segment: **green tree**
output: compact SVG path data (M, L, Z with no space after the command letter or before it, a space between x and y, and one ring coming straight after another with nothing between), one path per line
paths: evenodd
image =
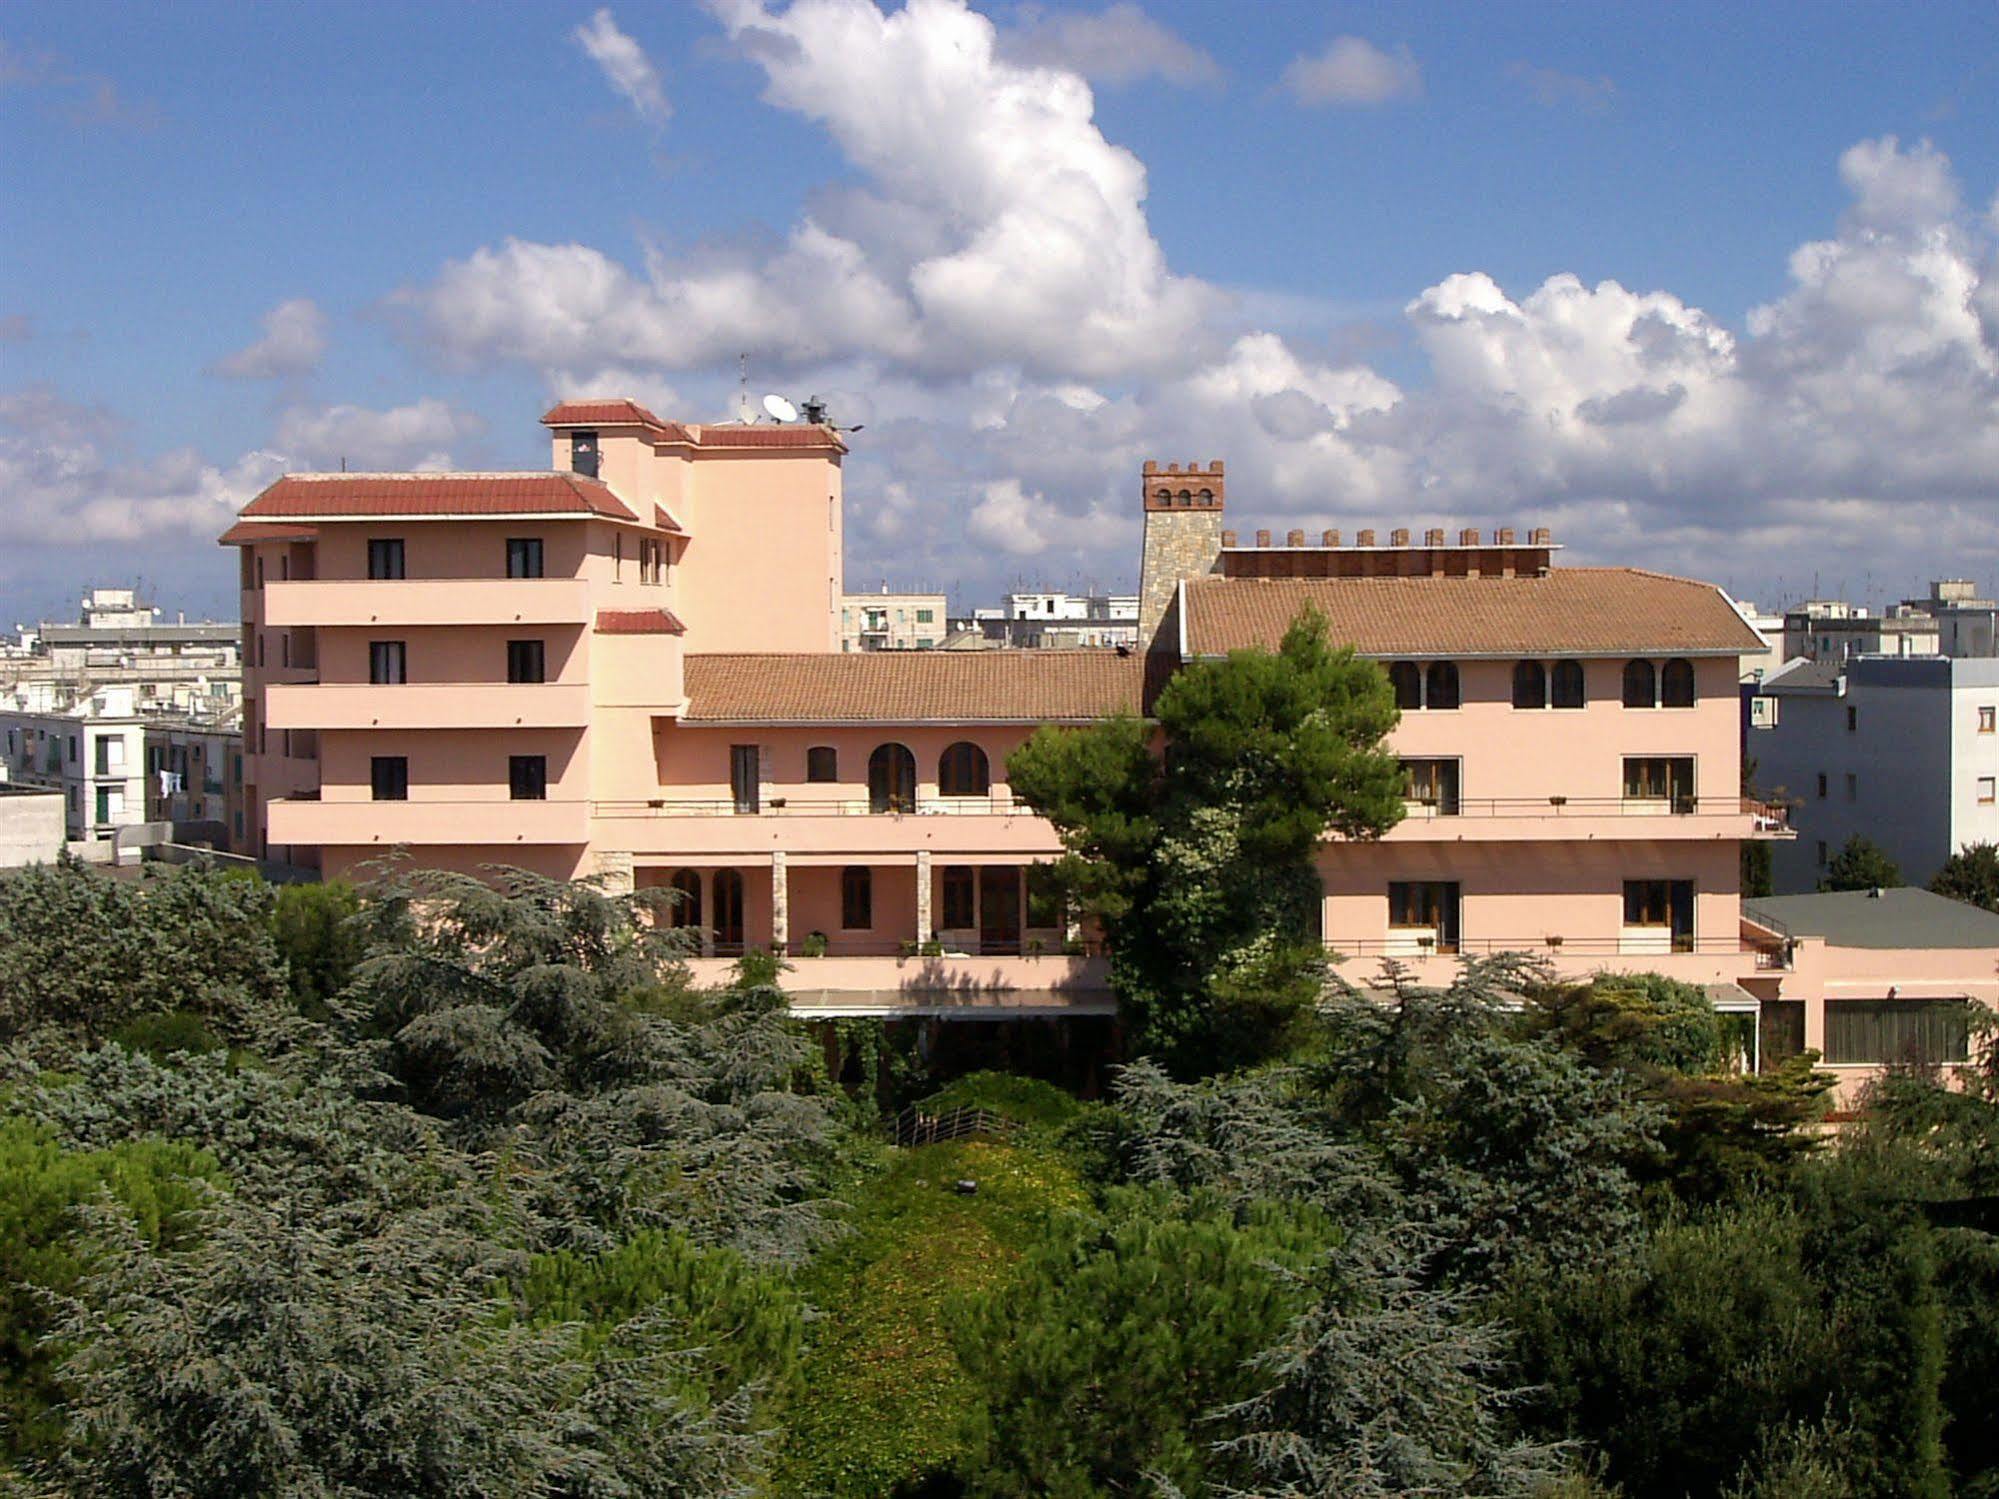
M1238 1214L1211 1197L1179 1199L1163 1192L1126 1190L1112 1194L1103 1216L1077 1217L1056 1226L1000 1289L961 1309L952 1333L959 1360L979 1387L981 1399L961 1470L972 1493L1078 1499L1103 1493L1141 1493L1154 1475L1195 1491L1206 1483L1219 1430L1209 1414L1255 1395L1265 1382L1249 1361L1273 1342L1307 1299L1301 1274L1329 1242L1330 1226L1318 1216L1262 1202Z
M1976 905L1988 910L1999 911L1999 846L1991 843L1973 843L1965 846L1948 858L1931 881L1929 888L1935 893Z
M1854 835L1837 851L1828 866L1820 889L1830 891L1851 891L1899 887L1904 883L1899 868L1878 845L1861 835Z
M227 1041L272 1043L286 1028L291 1013L284 974L268 925L272 894L264 882L227 875L206 864L181 866L137 884L108 877L65 856L53 865L31 866L0 881L0 1041L42 1036L67 1043L97 1041L140 1016L185 1012L197 1017Z
M357 919L361 899L353 886L343 881L284 885L277 890L272 913L273 934L281 960L285 963L295 1000L304 1012L322 1018L328 1013L327 1002L344 987L363 950Z
M1155 702L1158 755L1144 726L1126 719L1084 729L1043 728L1009 758L1009 777L1017 795L1056 825L1069 852L1057 871L1102 923L1111 944L1114 982L1140 1044L1188 1076L1282 1052L1321 984L1325 964L1313 917L1321 894L1312 859L1322 837L1376 838L1402 816L1403 773L1382 742L1399 717L1381 669L1327 643L1324 618L1308 612L1291 625L1277 651L1236 651L1223 661L1196 662L1177 673Z
M105 1196L130 1215L136 1231L147 1242L171 1248L187 1238L191 1212L202 1200L194 1179L216 1180L216 1162L205 1154L178 1142L138 1141L99 1151L65 1150L47 1128L16 1117L0 1121L0 1431L14 1459L45 1457L57 1448L64 1430L60 1415L51 1409L62 1396L52 1370L60 1355L48 1342L51 1299L74 1294L98 1256L75 1211Z

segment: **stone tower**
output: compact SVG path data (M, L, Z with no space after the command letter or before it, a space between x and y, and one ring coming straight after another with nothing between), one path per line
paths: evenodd
M1219 567L1224 506L1224 464L1218 460L1203 468L1194 463L1164 465L1148 459L1143 468L1144 526L1138 624L1140 648L1150 647L1172 605L1179 580L1215 572Z

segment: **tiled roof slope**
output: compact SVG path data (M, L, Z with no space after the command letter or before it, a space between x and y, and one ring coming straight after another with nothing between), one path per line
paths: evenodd
M245 521L239 520L224 532L218 540L221 545L235 545L256 542L311 540L318 535L318 529L312 525L262 521Z
M603 634L684 634L684 625L674 613L662 608L631 610L598 610L595 622L595 632Z
M762 448L826 448L845 452L845 445L830 427L810 424L719 423L691 424L664 421L633 399L560 402L542 417L542 424L552 427L642 426L654 433L657 441L707 447Z
M683 663L689 708L683 722L785 723L1074 722L1141 711L1146 663L1140 655L1122 657L1110 650L994 650L973 652L909 651L805 654L689 654Z
M638 518L603 482L563 471L526 473L296 474L277 479L240 512L248 519L408 515L477 517L545 513L573 513L635 522Z
M1246 647L1274 647L1294 618L1314 606L1328 619L1330 638L1366 656L1612 656L1628 654L1732 654L1761 651L1764 645L1715 586L1638 569L1557 568L1537 578L1200 579L1186 585L1187 641L1191 654L1207 657Z

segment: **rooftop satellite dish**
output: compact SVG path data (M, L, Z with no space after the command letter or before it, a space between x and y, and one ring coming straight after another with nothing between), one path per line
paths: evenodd
M799 415L798 411L791 401L778 394L767 394L762 401L763 408L776 422L785 423L797 421Z

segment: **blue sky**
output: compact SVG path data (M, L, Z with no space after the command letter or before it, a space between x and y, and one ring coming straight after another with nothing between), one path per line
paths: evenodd
M547 452L536 418L550 395L627 389L691 419L727 414L743 349L758 389L822 390L868 427L849 462L850 586L926 583L976 601L1014 580L1130 582L1139 459L1225 456L1242 524L1554 523L1580 559L1691 570L1765 599L1823 588L1896 595L1945 570L1993 582L1999 543L1998 13L1991 6L1207 5L964 6L932 0L880 14L865 0L713 5L11 6L0 20L0 618L59 611L84 582L139 577L168 606L229 610L230 560L209 542L230 510L286 466L539 466Z

